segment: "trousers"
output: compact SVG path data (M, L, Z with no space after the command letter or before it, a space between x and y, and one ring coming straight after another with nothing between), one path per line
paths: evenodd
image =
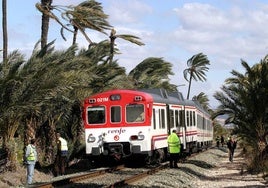
M27 184L32 184L34 174L34 170L35 164L27 164Z

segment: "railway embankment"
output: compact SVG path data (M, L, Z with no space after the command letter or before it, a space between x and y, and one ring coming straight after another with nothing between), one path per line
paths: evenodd
M176 187L193 188L197 187L202 188L223 187L227 188L236 187L243 187L256 188L268 187L268 179L264 179L261 174L249 174L246 170L245 161L239 147L235 152L234 161L229 163L227 148L223 147L206 150L191 157L185 161L181 161L178 165L180 169L165 169L144 178L138 181L134 182L130 185L126 185L125 187L146 188L152 187L159 188L171 188ZM0 174L0 187L22 187L26 180L26 169L22 167L16 172L6 172ZM54 179L51 174L46 174L36 170L34 180L36 182L45 182ZM90 183L86 184L90 186Z
M161 171L156 174L136 183L135 186L138 187L157 187L161 188L182 187L186 188L187 187L196 188L194 187L203 188L227 188L240 187L257 188L268 187L268 179L264 179L262 174L251 174L246 171L246 163L239 147L235 152L234 157L234 161L230 162L228 158L228 151L226 147L215 148L208 150L197 155L184 162L179 163L179 169L168 169Z

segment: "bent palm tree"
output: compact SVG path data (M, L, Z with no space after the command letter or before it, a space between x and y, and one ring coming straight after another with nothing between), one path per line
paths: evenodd
M90 40L85 32L86 27L87 28L101 32L107 35L104 31L106 29L111 29L111 27L107 20L108 16L103 11L103 7L102 9L101 3L99 3L94 0L88 0L90 1L85 1L76 6L72 9L68 10L62 15L64 19L65 19L70 22L74 29L73 40L73 46L76 42L76 38L78 30L82 33L89 43L93 42Z
M120 38L130 42L136 44L140 46L144 45L145 44L141 42L139 37L131 35L124 34L116 35L116 30L114 29L112 29L110 35L110 63L113 61L114 52L115 40L116 38Z
M209 61L207 58L207 56L202 53L198 53L190 58L187 62L187 66L190 68L185 69L183 73L184 75L184 77L189 83L187 95L187 99L189 99L190 90L192 81L193 78L196 81L200 80L201 81L206 81L206 76L205 72L208 71L209 68L206 66L210 65ZM189 75L189 79L188 77Z
M193 100L197 100L201 105L204 109L209 110L209 101L208 96L204 93L202 92L200 93L196 96L193 97Z
M132 70L130 72L128 76L134 83L137 88L164 88L170 91L176 91L176 86L172 84L169 83L169 75L175 75L172 71L172 64L168 62L165 61L161 58L160 58L151 57L144 60L140 63Z

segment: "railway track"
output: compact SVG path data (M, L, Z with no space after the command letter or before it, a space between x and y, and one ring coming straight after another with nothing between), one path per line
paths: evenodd
M157 166L148 168L140 168L134 169L125 167L124 165L120 165L115 167L98 170L91 171L89 172L85 172L81 174L73 174L68 176L61 179L43 183L35 184L34 187L41 188L67 187L83 187L87 186L94 187L94 186L99 187L113 188L118 187L122 187L128 185L132 183L140 180L146 177L154 174L160 171L169 167L169 162L164 162ZM189 159L194 156L198 155L198 153L195 153L188 157L187 158ZM98 184L102 184L98 186Z
M165 163L164 163L158 166L148 170L144 172L139 173L129 177L123 180L119 181L116 182L107 186L106 188L113 188L122 186L127 185L128 185L145 177L153 174L163 169L168 167L169 165L169 163L167 162Z
M64 186L76 183L77 182L84 181L82 180L89 179L95 177L100 176L104 174L109 173L123 169L125 167L122 165L118 166L105 169L98 170L94 171L86 172L76 175L78 174L68 176L61 179L52 181L51 182L47 182L35 184L34 183L33 187L40 188L51 188Z
M49 182L41 183L33 185L33 187L40 188L45 188L66 187L79 187L78 183L79 184L80 184L82 188L82 184L87 185L92 185L96 184L93 182L99 181L99 179L110 179L109 181L112 179L112 184L111 182L106 183L103 187L110 188L118 187L131 184L131 183L139 180L147 176L149 176L163 169L168 167L169 162L166 162L156 167L152 167L149 169L141 169L130 170L123 165L118 166L116 167L99 170L98 170L91 172L86 172L82 174L76 175L71 175L58 180L56 180ZM123 178L117 181L117 178L115 179L107 177L108 174L116 175L116 171L121 171L117 175ZM138 172L133 172L135 171L140 171Z

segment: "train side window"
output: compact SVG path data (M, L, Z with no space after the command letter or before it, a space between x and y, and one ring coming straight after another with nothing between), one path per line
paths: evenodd
M111 109L111 122L114 123L121 122L121 107L119 106L112 106Z
M165 110L163 109L161 109L161 128L164 129L165 127Z
M203 120L202 122L202 118L198 113L197 115L197 127L201 129L202 128Z
M190 126L193 126L193 113L194 112L190 111Z
M99 107L91 107L87 108L87 119L89 124L101 124L105 123L105 107L101 106L97 106Z
M193 113L193 125L196 126L196 115L194 110Z
M156 118L155 109L153 109L153 128L156 129Z
M144 122L144 105L142 104L130 104L126 106L126 120L128 123L137 122Z
M170 128L174 128L174 124L175 126L174 122L175 118L174 117L174 110L169 109L171 110L169 110L170 116Z
M186 111L186 124L188 127L190 123L189 120L190 118L189 111Z
M175 125L178 129L179 125L179 114L178 110L175 110Z
M179 121L180 125L184 127L185 125L185 114L183 110L179 110Z

